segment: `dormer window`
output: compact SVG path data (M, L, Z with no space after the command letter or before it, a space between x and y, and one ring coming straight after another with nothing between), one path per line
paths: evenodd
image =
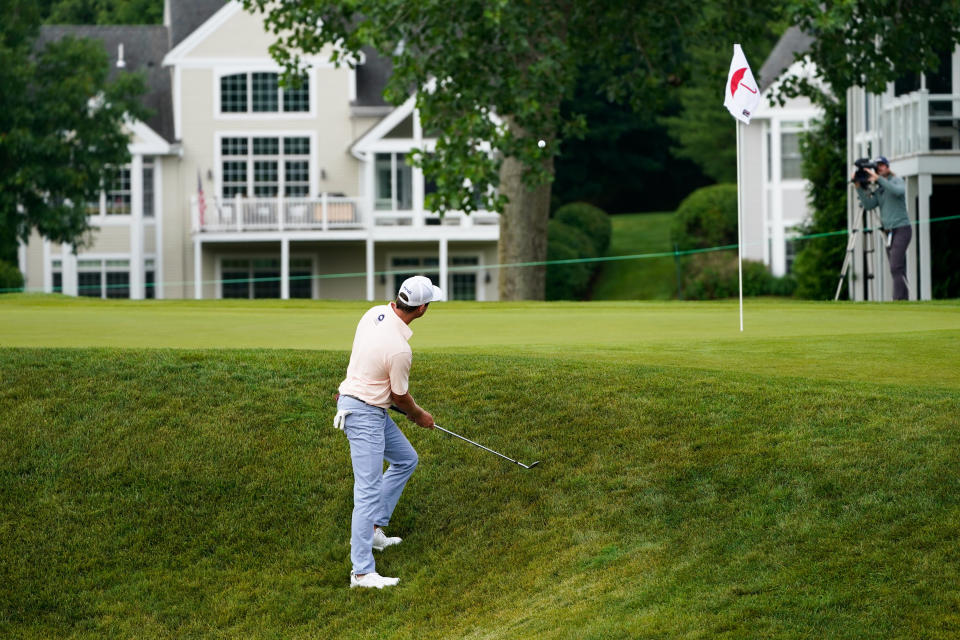
M299 88L282 88L279 84L279 74L274 72L255 72L226 75L220 78L220 113L301 113L310 111L309 77L302 78Z

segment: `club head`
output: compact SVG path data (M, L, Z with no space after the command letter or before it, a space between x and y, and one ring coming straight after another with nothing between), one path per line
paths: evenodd
M531 469L541 463L539 462L541 461L535 461L529 465L525 465L523 466L527 469Z

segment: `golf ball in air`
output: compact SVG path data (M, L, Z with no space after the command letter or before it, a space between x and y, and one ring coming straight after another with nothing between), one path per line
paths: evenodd
M542 140L542 139L538 141L538 147L542 149L543 148L547 145L546 144L545 140Z

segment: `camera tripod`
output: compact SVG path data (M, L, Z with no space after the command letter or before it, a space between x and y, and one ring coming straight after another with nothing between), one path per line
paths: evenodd
M849 269L853 261L853 255L858 231L864 233L864 253L863 257L864 277L864 300L869 300L869 281L874 278L874 274L870 271L870 262L869 258L876 250L873 233L874 229L867 225L868 211L860 204L860 213L858 217L860 221L860 226L851 230L837 287L835 294L834 301L838 300ZM876 208L868 210L876 213Z

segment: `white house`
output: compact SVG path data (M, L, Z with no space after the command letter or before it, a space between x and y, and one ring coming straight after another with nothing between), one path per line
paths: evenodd
M960 213L960 48L942 55L937 71L919 76L909 75L889 84L885 92L877 96L857 87L847 94L847 171L852 171L854 159L887 156L893 172L906 180L906 199L915 234L906 254L911 300L960 296L956 243L960 240L960 223L948 219ZM756 116L762 127L747 126L744 147L747 179L744 198L745 256L761 260L760 243L764 245L762 258L776 274L788 271L791 258L790 228L807 216L806 182L799 179L799 154L794 133L802 130L820 113L808 100L789 100L784 107L763 107ZM879 226L879 216L862 211L852 185L848 187L848 229L853 240L846 285L852 300L891 301L892 285L881 233L872 230ZM781 38L760 72L764 88L785 73L809 73L811 69L793 60L807 51L813 39L792 27ZM767 163L762 172L757 166L761 158Z
M773 274L781 276L790 272L797 247L790 239L798 233L797 227L808 220L810 214L807 198L808 182L801 177L800 136L822 112L809 99L801 97L790 99L782 106L769 106L769 96L786 77L810 74L809 68L794 60L794 52L807 49L810 38L794 27L784 33L760 69L759 80L763 98L749 125L742 128L741 165L743 256L747 259L761 261L768 266Z
M144 101L155 114L146 122L129 122L131 164L118 168L97 202L88 203L94 231L91 244L74 255L70 247L51 243L35 234L19 253L27 289L100 297L133 298L297 298L388 299L406 275L425 272L455 299L493 300L498 296L489 266L495 264L500 221L495 213L433 215L422 206L429 187L420 170L408 165L404 156L413 148L429 149L433 142L425 136L412 100L396 109L382 101L382 90L389 71L388 62L367 51L354 68L333 66L327 52L308 58L312 69L299 89L278 86L280 69L267 52L275 37L265 31L261 16L245 12L239 3L220 0L166 0L163 26L44 26L42 41L70 35L102 40L116 72L145 71L149 89Z
M848 92L848 158L851 165L856 158L886 156L894 173L905 179L908 211L914 226L914 236L906 254L910 300L960 296L957 280L958 267L956 243L960 241L960 230L956 221L938 219L960 215L960 100L960 47L940 56L938 69L933 73L907 76L888 84L886 91L878 96L856 87ZM892 286L886 254L879 233L856 233L851 273L848 282L851 298L858 300L892 300ZM864 215L855 196L851 192L848 214L850 230L862 229ZM880 222L871 214L866 226L877 226Z

